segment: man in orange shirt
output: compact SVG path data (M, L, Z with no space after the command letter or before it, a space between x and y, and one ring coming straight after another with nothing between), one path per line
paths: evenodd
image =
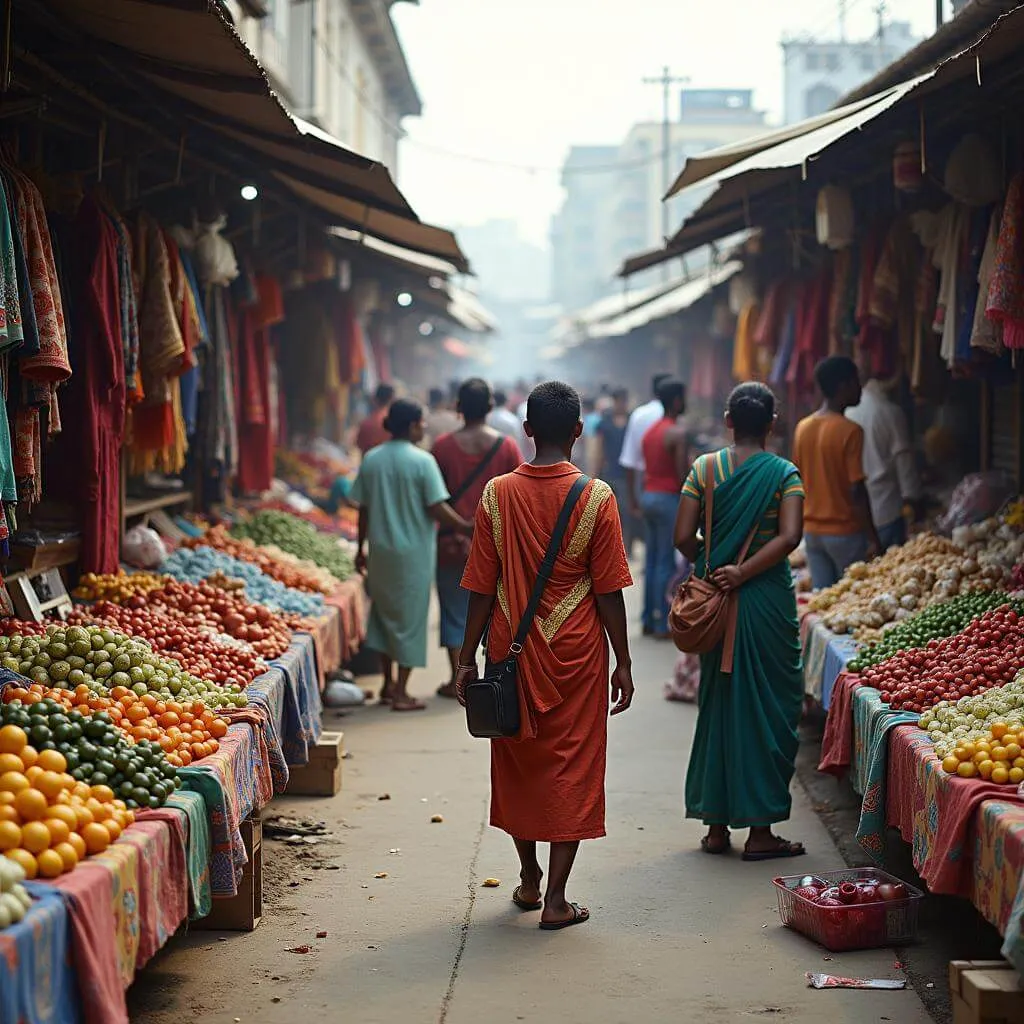
M875 556L879 550L878 534L872 520L863 466L863 429L845 416L846 409L859 404L862 387L855 363L847 357L834 356L825 359L816 367L815 378L824 400L819 410L799 423L794 436L793 460L799 469L806 492L804 519L806 549L814 589L830 587L840 579L850 564Z
M390 385L382 384L377 387L374 398L374 410L361 423L358 430L356 441L357 446L363 455L374 448L391 440L391 436L384 426L384 422L391 404L395 396L395 389Z

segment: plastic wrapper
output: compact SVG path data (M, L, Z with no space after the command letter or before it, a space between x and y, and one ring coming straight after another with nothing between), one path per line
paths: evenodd
M148 526L136 525L127 531L122 542L122 556L127 563L135 567L145 569L156 569L168 558L168 551L159 535Z
M1017 493L1016 484L1012 477L1002 471L994 470L966 475L953 492L948 511L935 524L942 533L950 534L956 528L981 522L996 514L1003 505Z
M881 990L901 990L906 988L906 980L884 979L859 979L823 974L807 972L806 976L809 987L817 989L840 988L870 989Z

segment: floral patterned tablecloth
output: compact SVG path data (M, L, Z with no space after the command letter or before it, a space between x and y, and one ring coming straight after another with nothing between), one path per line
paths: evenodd
M79 1021L76 979L69 955L69 921L67 909L59 894L49 886L28 883L27 887L35 901L25 918L19 923L0 931L0 1024L75 1024Z

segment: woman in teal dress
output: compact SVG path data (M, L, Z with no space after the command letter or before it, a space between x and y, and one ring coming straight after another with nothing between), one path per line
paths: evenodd
M418 447L424 436L423 409L416 402L400 399L393 403L383 424L393 438L366 453L349 497L359 505L357 569L366 575L366 587L372 602L365 646L381 653L384 680L380 699L395 711L422 710L426 705L408 695L408 682L413 668L427 665L427 626L431 592L435 573L436 523L461 532L471 532L472 526L448 505L449 495L440 470L433 456Z
M798 746L797 729L804 695L796 602L788 556L802 541L803 486L795 465L765 449L775 418L775 396L763 383L739 384L729 398L725 421L735 440L731 447L698 458L684 485L676 529L676 546L694 563L697 574L707 574L722 590L736 593L737 613L733 670L729 675L721 671L722 646L701 657L699 711L685 787L687 817L699 818L710 828L701 845L705 853L722 854L730 848L730 827L750 829L743 856L748 861L803 855L804 846L774 835L771 826L790 817L790 787ZM709 467L715 474L710 566L698 530L704 520L704 482ZM747 558L735 564L749 535L754 534Z

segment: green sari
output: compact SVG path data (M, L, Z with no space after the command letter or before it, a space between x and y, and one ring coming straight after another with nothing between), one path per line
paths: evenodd
M721 673L721 647L701 657L699 711L686 780L686 815L710 824L744 828L769 825L789 818L791 806L790 786L798 747L797 729L804 692L795 594L787 559L744 584L739 590L733 673ZM758 527L754 551L776 533L781 498L803 493L795 466L768 452L753 455L735 469L728 452L703 457L715 460L716 480L713 517L711 570L734 563L750 531ZM682 493L691 497L701 472L699 461ZM705 572L705 551L701 549L694 569L699 575Z

